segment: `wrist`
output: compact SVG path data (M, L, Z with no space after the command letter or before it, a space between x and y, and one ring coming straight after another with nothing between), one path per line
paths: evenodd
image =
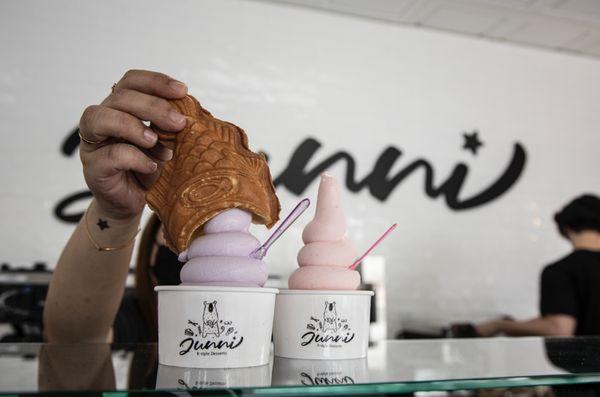
M141 214L132 217L122 218L115 218L105 211L93 200L85 214L82 220L90 241L95 248L100 251L110 251L123 248L132 245L138 233Z
M113 225L121 228L124 227L138 227L142 216L142 210L138 213L120 213L113 210L108 206L104 204L101 200L94 198L90 204L87 211L91 214L88 216L92 217L92 213L96 218L100 217L107 220Z
M476 333L481 337L490 337L495 335L500 332L500 326L496 320L492 320L475 325Z
M504 332L504 327L503 325L504 321L502 320L494 320L493 322L492 320L491 326L493 335L495 335L500 334Z

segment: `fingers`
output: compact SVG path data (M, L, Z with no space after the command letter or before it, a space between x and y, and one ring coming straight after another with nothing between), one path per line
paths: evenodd
M153 148L157 141L156 133L146 127L142 121L150 121L158 128L165 131L179 131L185 127L185 117L178 112L168 103L167 99L181 98L187 94L187 87L182 83L164 74L155 72L139 70L129 70L115 86L112 94L103 101L101 105L90 106L84 112L80 121L80 132L84 143L81 147L85 150L95 150L103 145L99 144L110 138L125 140L145 149ZM157 160L164 160L168 154L164 149L159 149L155 152Z
M137 91L151 95L169 99L175 99L183 97L187 94L187 86L184 84L164 74L156 72L140 70L129 70L115 86L115 92L124 89Z
M173 156L173 152L172 150L165 147L159 143L149 150L148 149L148 153L152 158L162 162L170 161Z
M152 159L158 163L159 171L163 164L163 163L169 160L173 157L173 151L165 147L159 143L151 149L145 151L146 154ZM159 172L155 172L148 174L134 174L138 183L139 183L144 190L148 190L154 183L158 178L160 174Z
M141 120L149 121L156 125L160 129L168 131L178 131L185 127L186 120L184 116L174 109L165 99L154 96L130 89L122 89L117 90L103 101L102 106L109 107L132 115Z
M92 105L85 109L81 118L79 125L81 135L87 140L94 142L106 141L109 138L116 138L128 141L138 146L149 149L155 146L158 137L156 133L146 126L137 118L127 113L110 108L98 105Z
M90 153L82 154L82 161L84 165L89 164L88 173L96 178L101 179L110 177L122 171L133 171L142 174L151 174L157 171L158 164L133 145L122 143L117 143L104 146Z
M154 183L158 178L160 174L159 172L148 173L150 174L135 173L133 174L138 184L146 191L150 189Z

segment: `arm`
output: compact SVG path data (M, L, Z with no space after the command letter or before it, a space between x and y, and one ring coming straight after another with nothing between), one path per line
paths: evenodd
M573 336L576 329L578 308L576 296L573 285L568 273L555 266L550 265L543 270L540 280L540 317L535 318L528 321L495 320L480 324L475 326L477 333L481 336L491 336L502 333L511 336Z
M569 315L557 314L555 315L548 315L532 319L527 321L495 320L477 325L475 326L477 333L481 336L493 336L499 334L504 334L510 336L573 336L576 328L576 319Z
M106 344L78 344L64 345L44 344L39 351L38 364L38 387L40 391L54 392L58 390L75 391L104 390L108 391L115 390L116 386L115 372L113 366L110 346Z
M93 202L88 209L87 217L82 218L62 252L54 272L45 303L44 318L46 340L51 341L86 341L90 342L111 341L112 337L110 330L122 298L132 252L133 244L127 244L136 233L139 223L139 215L127 220L112 219L108 214L102 213ZM99 245L105 247L118 247L128 245L124 248L109 252L98 251L93 245L87 234L85 223L86 219L91 234ZM94 223L99 219L105 220L109 227L102 230Z
M80 123L81 144L80 154L85 180L94 197L86 215L82 218L62 252L49 287L44 313L45 338L50 342L87 342L112 341L111 327L121 301L132 252L132 238L136 233L145 203L145 192L157 177L161 164L172 156L171 152L157 143L157 134L148 129L142 121L150 121L160 129L168 131L180 131L185 125L185 117L173 110L166 99L183 97L187 92L186 86L162 74L145 71L128 71L116 85L112 94L99 105L90 106L84 111ZM98 251L92 240L99 246L119 248L113 251Z

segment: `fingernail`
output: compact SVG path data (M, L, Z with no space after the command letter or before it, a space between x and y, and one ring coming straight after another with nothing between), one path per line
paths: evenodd
M178 112L174 110L170 110L169 112L169 116L170 120L176 124L181 124L185 122L185 117L181 114Z
M187 92L187 85L179 81L175 80L171 80L169 83L170 86L175 89L179 91L183 90Z
M173 157L173 151L171 150L167 150L166 155L166 160L164 161L168 161L172 159Z
M150 143L154 143L157 139L158 138L156 133L153 131L149 129L145 129L143 134L146 141L147 141Z
M148 166L151 171L156 171L156 170L158 166L156 162L150 161L149 163L148 161Z

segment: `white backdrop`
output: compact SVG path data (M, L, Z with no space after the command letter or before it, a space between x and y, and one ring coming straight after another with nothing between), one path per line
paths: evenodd
M468 166L468 175L458 198L465 199L487 188L506 169L517 141L527 150L527 161L522 175L507 192L487 204L461 211L450 210L442 195L433 200L424 193L424 171L412 172L384 201L376 200L366 188L357 193L346 190L343 205L349 215L349 236L363 249L394 220L399 223L398 229L378 251L386 260L389 331L420 323L443 324L452 321L490 317L500 313L523 316L536 314L538 273L543 265L568 252L568 245L557 236L551 217L557 208L578 193L599 191L600 61L270 3L247 1L131 1L127 2L29 1L0 2L0 117L3 142L0 146L1 187L0 200L0 261L25 266L39 260L54 264L73 226L55 219L53 209L62 198L85 188L77 154L62 155L61 145L87 105L99 102L128 68L161 70L187 83L195 96L218 117L235 122L249 132L252 148L268 152L275 177L283 171L297 146L311 136L323 145L309 162L307 170L342 149L356 160L355 181L369 174L382 151L392 145L403 152L391 170L390 177L421 157L435 168L434 185L442 184L459 162ZM308 215L278 244L268 258L273 273L285 276L294 269L301 228L309 219ZM475 155L463 148L463 132L477 130L484 144ZM299 198L280 185L278 192L286 209ZM344 181L346 167L342 160L329 169ZM314 197L317 185L315 180L302 195ZM85 201L68 208L71 213L83 209Z

